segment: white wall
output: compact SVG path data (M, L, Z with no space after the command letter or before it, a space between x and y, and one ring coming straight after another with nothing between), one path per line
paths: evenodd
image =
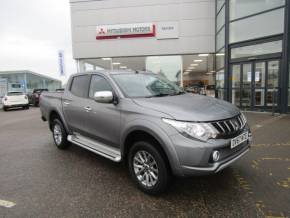
M215 0L118 0L106 0L98 1L70 0L71 6L72 33L73 45L73 55L75 59L84 58L113 57L132 56L151 55L174 54L203 53L215 52L215 37L214 33L215 27ZM102 25L136 23L143 23L148 22L156 24L168 21L176 21L179 25L179 39L173 39L159 40L155 38L113 39L101 40L96 40L96 25Z

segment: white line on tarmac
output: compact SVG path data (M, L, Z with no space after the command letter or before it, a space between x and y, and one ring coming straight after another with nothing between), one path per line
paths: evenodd
M2 200L0 198L0 208L2 206L3 207L10 208L16 205L16 203L8 201Z

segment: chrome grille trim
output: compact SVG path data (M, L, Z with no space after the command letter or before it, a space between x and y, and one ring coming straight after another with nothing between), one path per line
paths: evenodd
M223 133L227 133L226 132L225 130L219 122L216 123L222 131ZM213 126L214 126L214 125L213 124Z
M230 135L234 134L244 128L246 121L241 114L238 115L232 118L226 120L214 122L212 122L212 126L214 126L218 133L223 136Z

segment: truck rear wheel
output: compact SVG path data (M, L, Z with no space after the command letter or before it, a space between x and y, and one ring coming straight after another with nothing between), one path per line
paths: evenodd
M67 140L67 134L63 125L61 121L57 118L53 120L52 127L52 132L55 145L60 149L64 149L68 148L70 144Z
M144 141L140 141L135 143L132 147L129 152L128 158L128 162L130 174L139 189L147 194L153 195L157 195L165 191L170 181L170 173L168 165L165 159L163 154L154 146L150 143Z

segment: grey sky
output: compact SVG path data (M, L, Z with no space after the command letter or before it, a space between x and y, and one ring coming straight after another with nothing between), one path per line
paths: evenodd
M67 76L76 71L75 63L72 57L71 42L70 15L69 0L0 0L0 71L7 70L20 70L25 69L34 71L38 73L54 77L64 81L67 79L59 76L57 54L58 50L65 50L65 68Z

